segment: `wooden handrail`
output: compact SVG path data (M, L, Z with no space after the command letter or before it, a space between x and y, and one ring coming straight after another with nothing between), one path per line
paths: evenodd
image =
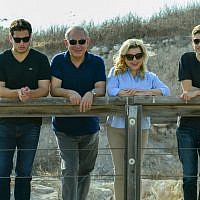
M185 102L176 96L162 97L164 96L137 96L133 97L101 97L95 98L93 105L90 111L83 113L79 113L79 106L71 105L68 99L59 97L48 97L29 100L28 102L24 103L19 101L19 99L12 99L0 98L0 117L30 117L39 116L43 117L58 116L64 116L68 117L73 116L96 116L119 115L125 116L126 126L125 130L126 140L126 154L125 152L126 159L125 174L126 178L125 191L125 200L140 200L140 175L141 159L140 155L141 143L141 118L142 114L150 116L153 123L172 123L176 122L178 116L200 116L200 98L198 97L188 102Z
M200 98L196 98L186 103L178 97L171 96L167 97L159 96L137 96L133 97L100 97L96 98L90 111L83 113L79 113L79 106L71 105L68 99L60 97L46 97L35 99L30 100L25 103L21 102L17 99L0 98L0 117L30 117L37 116L48 117L53 115L56 116L90 116L97 115L101 116L108 115L125 115L124 108L127 105L142 105L142 110L147 116L151 116L153 123L171 123L175 122L178 116L200 116Z

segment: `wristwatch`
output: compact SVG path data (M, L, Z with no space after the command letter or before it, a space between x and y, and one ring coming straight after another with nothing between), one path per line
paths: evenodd
M97 96L96 95L96 93L95 89L92 89L90 92L92 93L93 97Z

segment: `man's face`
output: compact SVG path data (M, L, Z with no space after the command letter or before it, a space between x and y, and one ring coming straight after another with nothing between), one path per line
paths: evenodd
M31 37L29 34L28 30L24 30L20 31L14 31L13 37L11 34L10 37L10 42L12 43L13 47L14 50L19 53L24 53L28 51L30 45Z
M80 59L84 57L85 53L87 50L89 43L89 38L87 38L85 34L81 31L73 30L70 34L69 39L67 40L65 40L65 44L69 51L71 56L77 59Z
M195 34L192 38L192 42L193 48L196 53L200 54L200 33Z

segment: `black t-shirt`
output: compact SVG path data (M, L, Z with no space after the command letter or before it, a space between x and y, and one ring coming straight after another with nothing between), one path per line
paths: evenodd
M191 80L192 82L192 86L199 88L200 88L200 62L197 60L195 52L186 52L188 53L184 53L181 58L179 64L179 68L178 75L179 81L187 80ZM185 127L200 128L200 117L181 117L180 122L180 126Z
M0 54L0 81L6 82L5 83L5 87L9 88L10 89L19 89L23 87L27 86L31 89L37 89L38 87L38 81L41 80L50 80L50 65L47 56L38 51L34 50L35 49L30 49L29 53L25 59L21 62L17 61L10 50L7 50ZM29 122L32 123L41 124L42 121L41 118L32 118L26 117L28 118L0 118L0 123L9 122L21 123L25 123Z

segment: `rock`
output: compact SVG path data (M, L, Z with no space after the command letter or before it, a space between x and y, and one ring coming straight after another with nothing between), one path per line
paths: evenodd
M100 181L94 181L96 182L92 182L90 189L90 192L89 192L87 200L111 200L113 195L113 182L109 182L107 183Z
M59 198L59 189L55 190L57 189L50 187L38 184L37 185L33 185L32 188L32 195L31 200L58 200Z
M55 188L43 185L39 182L37 181L35 182L33 181L32 185L31 200L59 200L59 193L60 189L59 188ZM13 193L13 188L12 190L12 195L11 200L14 200Z
M142 200L182 200L182 181L178 180L143 180L142 183Z

